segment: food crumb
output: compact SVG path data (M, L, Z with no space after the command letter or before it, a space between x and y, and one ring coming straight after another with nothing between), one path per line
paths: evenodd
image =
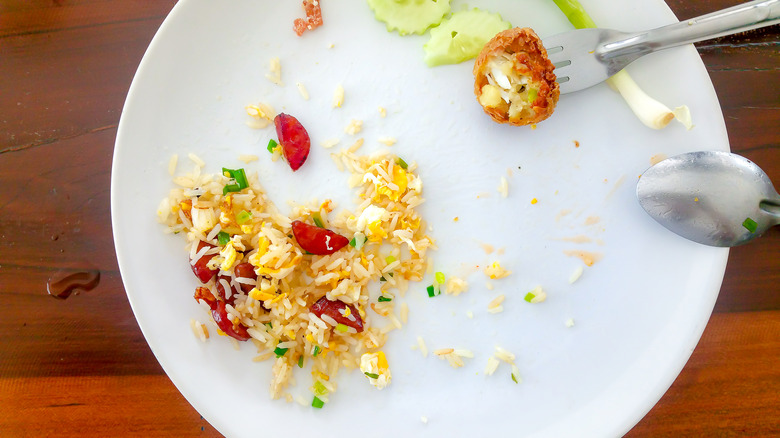
M494 288L493 284L489 281L488 280L485 284L486 289L490 291L492 291Z
M354 135L358 133L362 130L362 126L363 122L360 120L352 119L345 129L344 132L350 135Z
M338 108L342 106L344 99L344 89L342 85L338 85L335 90L334 93L332 103L333 108Z
M570 328L574 326L575 324L573 319L571 318L570 318L565 321L565 326L568 328Z
M466 316L470 319L473 319L474 317L474 315L472 311L470 310L466 312Z
M168 166L168 171L170 176L174 176L176 168L178 160L178 154L173 154L170 159Z
M280 61L278 57L271 58L268 73L265 74L265 77L273 83L280 86L284 85L281 79L281 66Z
M583 273L583 268L582 266L578 266L574 271L569 278L569 283L572 284L578 280L580 278Z
M480 244L483 250L486 254L491 254L495 250L493 246L487 243L482 243Z
M464 280L460 278L453 276L449 276L446 281L444 290L446 294L450 294L456 296L464 292L468 289L468 283Z
M575 148L579 148L580 146L580 142L578 140L574 140L574 142Z
M508 195L508 182L506 178L502 176L498 187L498 191L502 198L506 198Z
M533 205L537 204L538 202L537 198L534 198L529 202Z
M381 118L387 117L386 116L387 113L385 108L380 106L378 109Z
M248 164L254 161L258 161L259 157L256 155L249 155L243 154L239 156L239 160L247 164Z
M381 137L377 140L381 143L386 145L387 146L393 146L397 141L397 139L393 137Z
M303 83L299 82L295 82L298 89L301 96L302 96L304 100L309 100L310 97L308 92Z
M459 220L459 216L458 218L457 216L453 218L454 223L455 222L458 222Z
M417 340L419 348L424 358L428 356L428 350L423 338L421 336L417 336Z
M330 148L338 144L340 140L336 139L327 139L329 140L324 140L320 143L322 147L326 148Z
M501 266L499 262L496 261L489 265L485 267L483 271L490 279L498 279L506 277L511 274L511 271L507 270Z
M422 423L427 424L428 422L428 418L425 416L421 416L420 418L422 422Z

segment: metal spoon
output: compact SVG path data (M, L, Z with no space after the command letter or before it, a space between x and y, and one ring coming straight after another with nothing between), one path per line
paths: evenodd
M658 222L670 230L688 239L710 246L729 247L744 244L761 235L772 226L780 224L780 198L768 176L750 160L735 154L717 151L704 151L684 154L665 159L648 169L641 176L637 185L637 195L640 205Z

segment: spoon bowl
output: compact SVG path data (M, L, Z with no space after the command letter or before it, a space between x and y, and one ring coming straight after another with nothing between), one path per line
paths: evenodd
M771 227L780 223L780 197L766 173L750 160L732 153L717 151L704 151L683 154L666 159L651 167L642 174L637 185L637 196L640 204L651 217L668 229L686 238L702 244L720 247L729 247L744 244L758 237Z

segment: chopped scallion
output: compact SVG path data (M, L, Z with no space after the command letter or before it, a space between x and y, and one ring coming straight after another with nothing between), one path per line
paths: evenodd
M436 283L440 284L440 285L445 283L445 275L441 272L436 272L435 275L435 279Z
M328 392L327 388L318 380L313 384L313 388L315 395L319 396L327 394Z
M405 170L408 168L408 164L402 159L399 156L396 161L396 162L401 168Z
M346 332L348 331L348 327L344 324L340 323L338 323L335 328L339 331L342 332Z
M278 145L277 141L273 139L270 139L268 143L267 149L269 153L273 153L275 149Z
M392 298L383 296L379 296L378 299L379 302L388 302L392 301Z
M388 265L397 260L396 259L394 256L390 255L388 256L387 256L385 260Z
M297 363L299 368L303 368L303 366L304 358L302 354L299 358Z
M517 384L519 384L519 383L514 373L512 373L510 374L513 381Z
M217 238L219 245L223 246L227 244L230 240L230 236L227 232L221 231L217 234Z
M277 347L274 349L274 353L276 356L278 358L284 355L288 350L288 348L281 348Z
M752 219L753 218L747 217L742 224L744 228L745 228L751 233L755 233L757 230L758 225L757 222Z
M321 350L319 346L317 345L315 345L312 355L314 357L315 357L319 354Z
M364 374L368 377L373 379L377 379L379 376L378 374L366 372Z
M241 210L236 216L236 222L240 225L244 224L250 220L252 216L250 212L248 212L245 210Z
M427 287L427 292L429 297L433 297L435 296L435 292L434 287L435 286L431 285Z
M265 323L263 324L265 325L269 328L267 329L273 329L272 323L270 322Z
M531 292L529 292L525 295L524 300L527 302L531 303L532 301L536 296L536 295Z
M312 403L312 407L320 409L321 408L324 406L324 402L317 397L315 396L313 399Z
M243 189L248 187L248 182L243 168L237 169L232 169L222 168L223 175L229 178L234 181L234 183L225 185L223 188L223 195L225 195L229 192L237 192Z
M314 212L313 214L312 212L312 217L313 221L317 227L321 228L325 228L324 224L319 213L320 212Z
M380 282L384 282L388 280L383 276L381 276L379 280Z

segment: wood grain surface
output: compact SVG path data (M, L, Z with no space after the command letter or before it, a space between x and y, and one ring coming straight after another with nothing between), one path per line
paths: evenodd
M221 436L181 396L152 355L137 325L124 292L113 247L109 209L110 168L118 120L132 77L150 40L176 1L170 0L3 0L0 4L0 437L52 436ZM688 364L662 399L629 433L629 437L763 437L780 435L780 233L777 227L752 244L731 250L723 286L713 315ZM733 150L759 164L777 185L780 173L780 34L777 27L697 44L719 97ZM88 269L101 272L98 287L73 299L55 300L46 293L49 279ZM680 20L736 4L737 0L667 0Z

